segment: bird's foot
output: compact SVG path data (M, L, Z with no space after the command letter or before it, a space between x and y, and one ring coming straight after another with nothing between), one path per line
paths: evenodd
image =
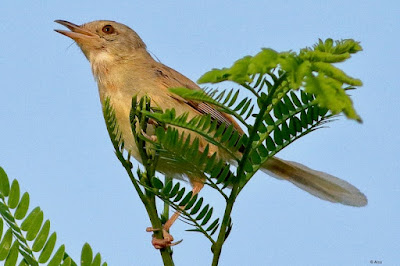
M149 136L142 128L141 130L141 134L146 138L152 142L157 142L157 136L153 135Z
M163 239L159 239L157 238L153 235L152 241L152 245L157 249L168 248L166 247L174 246L182 242L183 240L178 241L173 243L174 239L171 234L169 234L164 228L162 229L163 233ZM152 232L162 230L160 229L155 229L151 227L149 227L145 229L148 232Z

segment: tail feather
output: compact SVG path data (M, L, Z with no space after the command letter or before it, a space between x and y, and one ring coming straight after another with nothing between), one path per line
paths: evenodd
M340 203L346 205L360 207L367 205L367 197L355 187L347 182L338 178L323 172L317 171L295 162L287 161L274 157L266 162L262 170L272 176L281 179L287 180L294 184L300 188L321 199L336 203Z

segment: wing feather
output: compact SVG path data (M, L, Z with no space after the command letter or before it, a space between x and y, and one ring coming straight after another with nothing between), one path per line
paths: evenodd
M241 134L245 133L240 126L233 117L216 109L215 107L207 103L203 102L199 102L190 100L186 100L176 95L171 95L171 97L181 102L183 102L194 109L194 110L200 114L209 114L213 120L217 120L219 124L233 125L236 130ZM166 89L176 87L182 87L194 90L201 90L201 88L195 83L180 73L160 63L155 66L155 72L157 76L160 80L163 85Z

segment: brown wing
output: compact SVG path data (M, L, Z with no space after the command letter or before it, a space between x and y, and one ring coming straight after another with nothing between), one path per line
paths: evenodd
M160 80L163 85L167 88L179 87L183 87L194 90L201 90L201 88L195 83L183 75L176 71L160 63L155 66L155 71L156 75ZM233 117L225 113L219 111L214 107L208 103L186 100L176 95L172 95L170 96L179 101L184 102L201 114L210 114L211 118L216 120L220 123L223 123L227 125L233 125L236 130L241 134L244 133L240 126Z

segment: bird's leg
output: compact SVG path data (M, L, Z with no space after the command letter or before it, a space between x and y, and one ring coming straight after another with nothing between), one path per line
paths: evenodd
M162 229L163 230L163 239L158 239L153 236L152 242L153 246L157 249L165 248L171 246L173 246L178 244L183 241L181 240L173 243L171 242L175 240L174 239L170 233L168 232L170 228L173 224L179 217L181 212L180 211L176 211L164 225ZM193 187L192 190L192 197L199 193L202 188L204 187L204 183L201 181L192 181L191 183ZM145 231L150 232L161 230L161 229L156 229L149 227ZM183 210L186 207L184 206L179 207Z
M142 128L141 130L141 134L150 141L153 142L157 142L157 136L153 135L149 136Z

